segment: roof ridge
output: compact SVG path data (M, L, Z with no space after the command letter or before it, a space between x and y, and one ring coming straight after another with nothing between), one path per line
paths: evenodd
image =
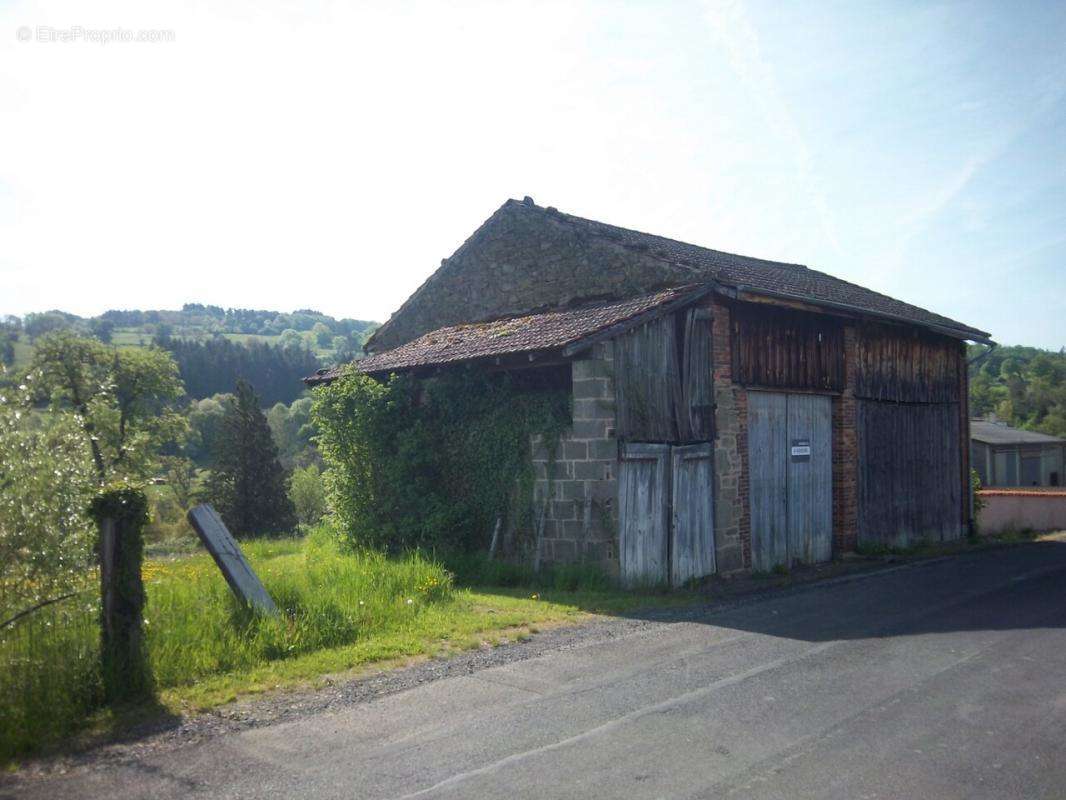
M816 271L806 265L794 262L777 261L760 257L720 250L706 246L640 230L604 222L561 211L552 206L542 206L524 203L510 198L507 203L512 203L524 208L531 208L554 217L561 218L564 222L578 223L612 229L685 247L696 248L713 254L781 267L797 268L803 270Z
M745 262L747 266L766 266L793 270L801 274L805 273L816 275L875 296L893 305L907 307L928 315L936 320L934 324L964 333L969 332L988 338L989 333L920 306L815 268L803 264L777 261L719 250L701 245L586 218L560 211L554 207L537 205L528 197L527 201L507 200L522 208L533 209L576 226L591 228L599 227L701 251L717 258L734 259ZM708 273L716 280L720 279L722 270L728 268L728 264L714 264L713 269L696 267L701 271ZM686 267L690 265L666 254L649 251L650 255L673 265L680 264ZM810 298L810 302L817 304L817 298ZM876 313L872 308L868 313ZM596 235L594 229L591 234Z

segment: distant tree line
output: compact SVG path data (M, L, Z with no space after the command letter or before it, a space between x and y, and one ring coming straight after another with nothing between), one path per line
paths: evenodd
M999 347L978 362L982 348L973 345L971 349L970 388L970 416L978 417L993 413L1012 426L1066 438L1066 350L1057 352L1022 346Z
M244 380L252 384L263 403L269 406L279 402L289 404L303 392L302 378L311 374L321 366L317 356L304 345L292 346L275 345L255 340L241 344L222 337L215 337L203 341L157 336L154 343L170 352L177 364L188 395L198 399L232 391L237 380Z
M279 335L290 329L299 332L310 331L318 325L326 328L330 337L339 336L359 340L376 326L374 322L344 318L339 320L312 309L301 309L288 313L266 310L231 308L187 302L180 311L166 310L109 310L96 319L106 320L117 327L130 328L165 325L178 334L189 328L206 333L225 333L267 335Z

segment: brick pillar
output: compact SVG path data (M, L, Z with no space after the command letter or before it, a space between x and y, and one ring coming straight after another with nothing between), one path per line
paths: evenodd
M969 414L969 385L967 351L966 342L959 342L958 366L959 382L960 449L960 455L962 475L962 535L969 535L972 531L972 494L970 453Z
M857 406L854 392L857 366L857 337L854 325L844 325L845 386L842 393L832 398L833 522L834 535L833 540L834 554L855 550L857 542L858 496L858 475Z
M747 396L744 390L733 383L732 369L731 318L729 306L715 298L712 302L713 324L712 363L715 395L715 525L717 572L726 573L742 569L750 565L750 519L748 503L747 444Z

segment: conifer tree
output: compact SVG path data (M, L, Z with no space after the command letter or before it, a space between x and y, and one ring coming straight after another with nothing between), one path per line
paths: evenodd
M261 409L256 394L247 382L239 379L235 396L228 401L217 442L213 469L205 487L206 496L220 514L234 536L288 532L294 527L296 520L293 506L287 491L288 476L280 462L267 420Z

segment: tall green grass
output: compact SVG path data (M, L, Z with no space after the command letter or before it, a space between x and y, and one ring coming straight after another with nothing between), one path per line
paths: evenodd
M433 554L453 575L457 585L475 587L487 586L524 588L570 592L606 592L619 589L618 582L596 564L582 563L547 565L537 572L527 564L509 562L491 558L485 553L442 552Z
M374 634L411 627L426 609L452 601L451 577L442 567L416 554L393 560L376 553L342 553L325 530L319 528L303 542L258 541L243 547L282 613L277 617L256 614L238 603L207 557L188 559L161 570L148 584L147 636L152 667L159 689L191 683L208 675L245 669L261 663L351 643Z
M72 734L100 702L103 693L98 667L99 641L99 601L76 597L34 613L13 626L0 629L0 763L22 753L34 750L40 743Z
M352 644L379 634L419 630L422 615L446 612L454 600L451 576L443 567L417 554L391 560L377 553L341 553L327 529L317 529L305 540L267 540L244 543L244 550L282 613L276 617L255 614L238 603L208 555L145 563L147 602L145 613L146 640L157 690L190 685L206 677L242 670L326 648ZM0 631L0 763L75 732L100 703L98 604L82 597L41 610Z

